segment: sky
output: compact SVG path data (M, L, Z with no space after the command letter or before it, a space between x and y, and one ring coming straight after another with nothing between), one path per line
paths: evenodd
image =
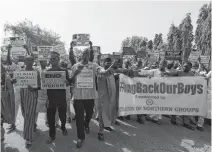
M153 40L156 33L162 33L164 40L166 40L167 34L172 23L178 26L187 13L191 13L192 22L195 32L196 26L196 21L198 17L199 10L203 4L208 4L210 1L83 1L46 1L42 2L28 1L0 1L0 33L1 39L4 35L3 28L4 22L15 23L26 18L30 20L35 24L39 24L41 28L49 29L61 35L61 40L65 42L67 50L72 39L72 35L79 33L87 33L91 35L91 41L93 42L93 46L100 46L102 54L107 53L117 52L121 49L121 41L127 37L136 36L143 36Z

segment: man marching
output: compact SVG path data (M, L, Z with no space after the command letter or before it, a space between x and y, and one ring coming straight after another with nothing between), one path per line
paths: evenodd
M47 89L47 94L48 98L47 105L47 116L49 127L49 139L47 140L47 144L51 144L55 139L56 135L55 118L56 110L58 110L61 123L61 129L64 136L68 133L65 126L66 124L66 113L67 109L66 94L66 89ZM66 84L68 84L69 74L68 76L68 71L64 69L59 66L60 56L60 54L56 52L51 52L50 65L51 63L52 67L46 71L65 71L66 75Z
M111 68L109 68L105 70L100 67L95 63L93 63L89 62L90 54L90 50L91 49L87 48L83 51L81 61L77 63L72 67L72 71L71 78L75 85L74 88L73 93L74 103L74 107L76 115L77 137L78 135L77 148L81 148L82 144L85 139L85 131L87 135L88 133L89 135L90 131L89 124L93 114L94 102L95 97L96 99L96 93L95 76L97 76L97 74L107 74L110 72ZM84 117L84 110L86 114L86 115L85 119Z

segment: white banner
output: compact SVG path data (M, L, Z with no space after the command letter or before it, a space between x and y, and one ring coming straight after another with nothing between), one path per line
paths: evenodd
M65 71L48 71L46 72L41 72L41 88L44 89L64 89L68 88L66 86L65 79L66 81L66 76Z
M207 87L206 80L202 77L154 77L150 79L148 78L134 78L132 79L126 76L121 74L120 76L119 99L119 115L122 116L136 114L154 114L177 115L187 115L202 116L206 116L206 112L207 90L206 85Z
M14 84L14 87L19 88L26 88L29 86L27 85L31 85L33 88L37 88L38 87L37 82L37 71L14 71L14 77L17 81L18 82Z
M77 88L93 88L93 66L84 66L80 73L80 74L77 75Z

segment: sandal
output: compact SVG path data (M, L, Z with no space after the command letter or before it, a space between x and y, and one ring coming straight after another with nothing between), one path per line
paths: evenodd
M32 144L30 141L26 141L25 143L25 147L28 148L29 148L33 145Z
M63 129L62 131L63 135L64 136L68 135L68 133L67 129Z
M46 144L50 144L54 142L55 138L51 138L51 136L46 142Z
M102 141L104 140L104 136L103 133L98 133L98 138L101 142Z

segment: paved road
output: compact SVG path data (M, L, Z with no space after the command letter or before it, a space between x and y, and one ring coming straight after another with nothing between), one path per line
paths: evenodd
M211 151L211 129L209 125L205 125L205 131L201 132L197 130L191 131L179 125L175 126L171 125L169 119L163 116L162 124L163 125L159 126L150 122L146 122L142 125L136 122L136 117L132 117L132 119L127 121L121 122L121 126L114 126L115 131L111 132L105 132L105 141L98 141L97 137L98 129L98 125L96 121L92 121L90 126L91 128L91 133L86 136L86 140L82 149L77 149L75 144L76 142L76 130L75 121L71 125L67 124L69 135L65 137L61 134L60 130L57 130L57 138L54 144L48 145L45 144L45 141L48 137L48 129L44 123L44 114L40 113L38 121L38 131L35 133L34 140L32 147L28 150L24 147L24 141L22 137L23 129L23 119L19 110L17 121L17 131L6 135L6 139L2 145L2 152L80 152L146 152L207 152ZM4 125L5 129L8 125Z

